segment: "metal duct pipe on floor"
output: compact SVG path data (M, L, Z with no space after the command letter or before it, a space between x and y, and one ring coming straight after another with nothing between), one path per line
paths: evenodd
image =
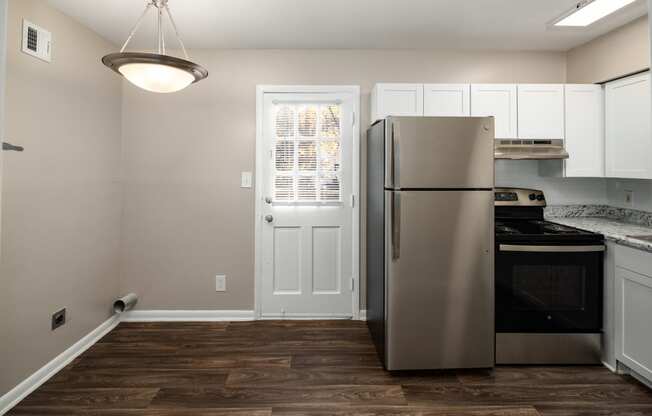
M137 304L138 300L138 296L134 293L130 293L116 300L113 305L114 312L118 313L122 313L130 310Z

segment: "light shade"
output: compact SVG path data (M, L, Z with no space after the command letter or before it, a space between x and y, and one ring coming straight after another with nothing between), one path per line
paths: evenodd
M133 84L148 91L159 93L170 93L179 91L194 83L208 77L208 72L204 68L192 62L167 55L144 53L115 53L103 57L102 62L107 66L124 77Z
M173 67L158 64L138 63L124 64L119 68L119 72L129 81L133 84L147 91L159 93L170 93L179 91L185 88L194 82L194 77L189 73Z
M595 0L591 1L586 1L579 3L576 8L568 15L562 18L554 24L555 26L574 27L583 27L588 26L593 23L636 1L637 0Z

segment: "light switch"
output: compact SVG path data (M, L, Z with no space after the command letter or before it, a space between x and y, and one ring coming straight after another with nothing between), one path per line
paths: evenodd
M253 182L253 176L252 172L242 172L241 175L241 188L252 188Z
M217 275L216 278L216 292L225 292L226 290L226 276L224 275Z

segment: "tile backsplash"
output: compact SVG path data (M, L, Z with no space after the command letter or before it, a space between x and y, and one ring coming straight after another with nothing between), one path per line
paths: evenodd
M538 189L544 191L548 204L553 205L586 204L608 204L606 180L601 178L571 178L573 179L543 177L539 175L537 161L498 160L495 165L496 173L496 186L519 187Z
M533 188L544 191L549 205L583 205L591 206L600 205L648 212L652 212L652 180L615 179L607 178L557 178L540 176L537 161L512 161L498 160L496 164L496 186ZM631 194L631 202L627 201L626 195Z

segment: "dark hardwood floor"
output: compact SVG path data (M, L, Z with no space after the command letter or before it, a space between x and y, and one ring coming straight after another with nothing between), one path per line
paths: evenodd
M17 406L9 415L168 416L268 416L272 415L401 416L486 416L509 415L527 416L606 415L652 415L652 392L632 379L616 375L601 367L498 367L495 371L423 372L392 374L383 371L364 323L348 321L259 321L226 323L123 323Z

